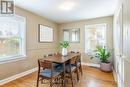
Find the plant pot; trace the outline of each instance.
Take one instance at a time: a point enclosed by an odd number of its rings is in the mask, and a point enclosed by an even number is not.
[[[100,65],[100,69],[103,71],[107,72],[111,72],[112,70],[112,62],[108,62],[108,63],[101,62]]]
[[[67,56],[67,52],[68,54],[67,49],[67,48],[62,48],[62,56]]]

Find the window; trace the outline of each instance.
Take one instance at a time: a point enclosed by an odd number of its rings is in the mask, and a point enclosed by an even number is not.
[[[107,25],[105,24],[98,24],[94,25],[86,25],[85,28],[85,53],[91,54],[95,49],[96,51],[96,47],[100,45],[105,46],[106,44],[106,31]]]
[[[75,42],[79,42],[80,40],[80,29],[67,29],[63,30],[64,37],[64,41]]]
[[[70,41],[70,35],[69,30],[64,30],[64,41]]]
[[[26,42],[25,37],[26,33],[25,35],[26,31],[25,33],[26,23],[25,18],[18,16],[12,16],[10,17],[0,17],[0,62],[3,62],[8,60],[17,59],[23,57],[25,57],[26,53],[25,44]]]

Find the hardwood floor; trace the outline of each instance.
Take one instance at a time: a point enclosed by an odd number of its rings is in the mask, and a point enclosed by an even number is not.
[[[83,76],[80,76],[80,81],[78,82],[75,81],[75,82],[74,86],[77,87],[117,87],[113,77],[112,73],[107,73],[103,72],[96,68],[91,67],[83,66]],[[6,84],[0,87],[36,87],[36,81],[37,73],[35,73],[37,72],[33,73],[27,76],[23,77],[11,82]],[[43,84],[39,84],[41,85],[38,87],[49,87],[49,85],[45,84],[47,85]],[[60,85],[58,86],[59,85],[54,85],[54,87],[61,87]],[[67,87],[71,87],[71,86],[68,82]]]

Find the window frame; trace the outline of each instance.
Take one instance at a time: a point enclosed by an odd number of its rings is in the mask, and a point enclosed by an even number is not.
[[[89,54],[89,52],[87,52],[86,47],[87,49],[86,44],[86,30],[88,26],[92,26],[105,25],[106,27],[106,37],[105,35],[106,44],[107,46],[107,34],[108,24],[106,23],[99,23],[95,24],[89,24],[91,25],[87,24],[85,26],[84,38],[85,42],[84,40],[84,48],[85,46],[84,51],[86,54]],[[93,53],[94,52],[90,53],[93,54]]]
[[[21,60],[25,59],[27,57],[27,49],[26,49],[26,46],[27,44],[26,44],[26,33],[27,33],[27,26],[26,26],[27,24],[26,23],[27,21],[26,21],[26,17],[20,16],[19,15],[13,15],[13,16],[11,16],[11,17],[13,17],[20,20],[22,19],[24,21],[24,24],[23,24],[24,26],[23,25],[22,36],[21,37],[22,37],[22,42],[21,41],[22,45],[21,44],[20,51],[19,52],[22,53],[20,55],[11,55],[11,56],[4,57],[0,59],[0,64],[5,63]],[[9,17],[10,17],[10,16]],[[21,52],[20,51],[21,51]]]
[[[69,33],[69,42],[72,43],[80,43],[80,33],[80,28],[74,28],[70,29],[63,29],[63,42],[64,40],[64,31],[68,31]],[[79,35],[78,34],[78,38],[79,40],[77,41],[72,41],[72,32],[73,30],[77,30]]]

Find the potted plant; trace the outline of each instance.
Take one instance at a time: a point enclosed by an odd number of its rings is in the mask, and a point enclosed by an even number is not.
[[[68,51],[67,50],[68,47],[70,46],[68,41],[62,41],[64,42],[60,42],[60,46],[62,49],[62,54],[63,56],[67,56]]]
[[[100,69],[103,71],[110,72],[112,69],[112,63],[113,62],[109,61],[109,59],[111,55],[111,54],[104,45],[103,47],[99,46],[98,46],[96,52],[95,50],[95,54],[94,57],[90,57],[92,58],[96,58],[100,59]]]

